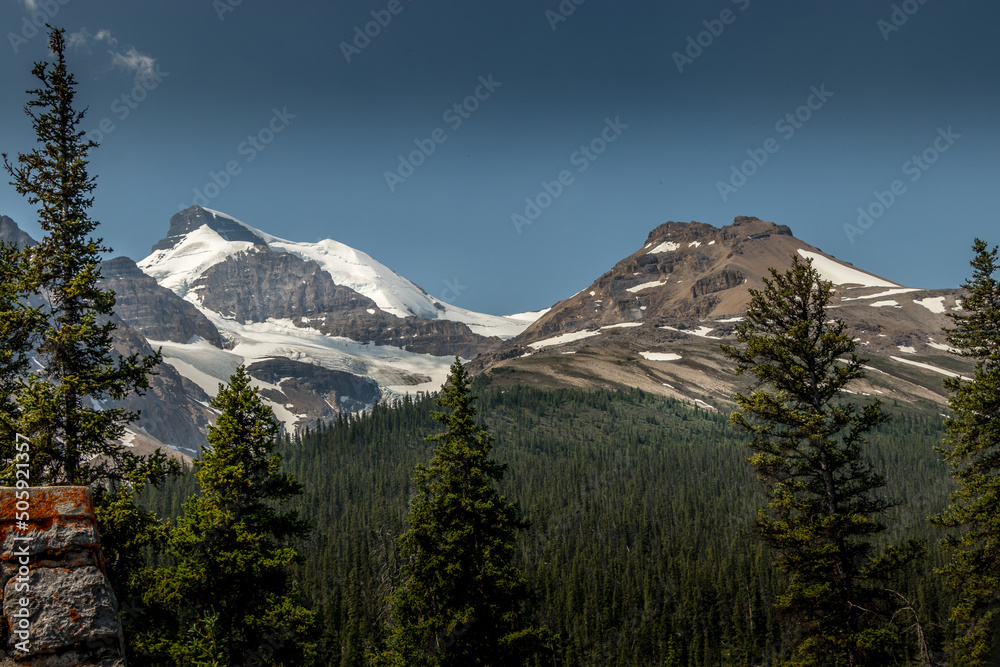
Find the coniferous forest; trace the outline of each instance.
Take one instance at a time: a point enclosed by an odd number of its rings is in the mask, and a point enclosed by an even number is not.
[[[247,665],[665,665],[998,665],[1000,526],[1000,279],[1000,251],[977,238],[966,300],[945,335],[961,355],[975,361],[974,377],[949,377],[951,418],[928,406],[874,401],[844,389],[866,369],[843,322],[827,319],[826,306],[834,290],[806,259],[754,291],[734,347],[722,347],[738,373],[757,378],[750,392],[733,396],[741,412],[727,414],[637,390],[540,389],[519,383],[516,370],[471,378],[457,357],[441,395],[407,397],[287,435],[242,364],[210,404],[219,414],[194,469],[184,470],[162,452],[137,457],[119,443],[125,429],[139,414],[99,403],[144,390],[161,354],[112,357],[114,293],[99,286],[101,246],[87,212],[94,183],[84,158],[95,145],[80,131],[63,30],[49,30],[54,64],[38,63],[33,72],[42,84],[27,107],[43,147],[4,163],[18,192],[39,204],[45,238],[35,246],[0,245],[0,441],[0,476],[12,487],[18,465],[31,468],[32,483],[92,486],[108,578],[117,591],[130,664],[208,667]],[[36,456],[29,467],[11,447],[24,438]]]
[[[775,665],[788,641],[772,606],[781,584],[771,551],[754,537],[755,517],[765,498],[746,459],[745,438],[735,432],[727,416],[638,391],[539,390],[518,385],[492,386],[479,379],[472,388],[480,397],[480,416],[495,438],[495,457],[510,464],[500,491],[519,505],[532,526],[519,536],[518,560],[537,595],[537,620],[555,634],[555,665]],[[415,465],[429,460],[432,448],[423,438],[441,430],[432,417],[434,399],[424,396],[376,406],[369,414],[320,425],[282,442],[283,466],[306,490],[295,506],[314,524],[312,538],[303,544],[296,577],[323,626],[319,664],[360,665],[383,637],[388,598],[398,581],[397,538],[404,530]],[[931,571],[945,563],[936,542],[942,535],[926,519],[945,506],[953,482],[936,449],[944,433],[944,419],[896,409],[893,420],[879,429],[869,448],[874,466],[885,472],[887,496],[904,502],[888,511],[886,542],[916,538],[927,542],[927,556],[908,566],[896,588],[913,606],[895,621],[900,633],[915,634],[918,625],[932,649],[939,649],[948,632],[949,589]],[[194,486],[189,476],[148,494],[150,503],[165,514],[175,513]]]

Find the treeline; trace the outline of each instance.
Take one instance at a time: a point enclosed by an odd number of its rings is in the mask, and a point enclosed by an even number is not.
[[[496,438],[495,457],[510,464],[500,491],[519,504],[533,526],[519,540],[519,561],[538,595],[539,622],[558,635],[558,665],[775,665],[788,640],[772,606],[782,583],[769,549],[753,536],[756,512],[766,501],[746,461],[745,439],[735,433],[726,416],[636,390],[617,392],[493,387],[477,382],[482,420]],[[414,466],[430,458],[432,447],[422,439],[440,429],[431,417],[434,400],[424,396],[376,406],[370,413],[317,426],[282,442],[283,468],[304,484],[305,493],[293,503],[314,526],[312,538],[300,548],[304,558],[296,574],[323,627],[319,665],[361,665],[384,631],[388,597],[398,582],[396,539],[404,529]],[[897,585],[920,615],[899,625],[906,629],[919,620],[933,648],[944,642],[951,600],[943,581],[930,572],[945,561],[936,544],[941,535],[925,518],[945,507],[953,483],[935,448],[944,434],[943,418],[901,412],[875,435],[869,449],[873,463],[887,475],[887,494],[904,502],[886,516],[888,542],[912,537],[928,543],[928,556],[910,567]],[[194,487],[184,479],[147,495],[159,514],[170,514]]]

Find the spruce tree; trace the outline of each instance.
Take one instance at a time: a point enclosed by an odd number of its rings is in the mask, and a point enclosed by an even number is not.
[[[145,457],[135,456],[120,442],[126,426],[139,415],[108,403],[145,390],[160,356],[119,356],[113,349],[115,293],[99,287],[101,254],[111,250],[91,236],[99,224],[88,215],[96,182],[87,172],[89,151],[97,146],[79,129],[85,113],[74,108],[76,82],[66,65],[64,30],[50,29],[49,47],[55,62],[34,64],[33,75],[40,81],[25,109],[41,146],[11,162],[4,153],[4,165],[17,192],[38,208],[39,222],[45,236],[39,243],[19,250],[9,246],[0,247],[0,377],[1,459],[11,461],[15,433],[30,439],[29,472],[31,485],[90,485],[94,492],[98,524],[109,577],[118,597],[126,626],[126,651],[133,654],[134,603],[138,598],[134,577],[145,561],[145,550],[162,534],[157,517],[137,505],[134,498],[148,484],[157,485],[180,467],[160,451]],[[8,485],[14,480],[10,466],[0,473]],[[39,367],[28,366],[29,354]]]
[[[281,512],[279,506],[302,493],[302,487],[289,474],[281,472],[281,455],[275,451],[280,426],[269,407],[264,405],[243,365],[210,403],[221,413],[208,435],[209,448],[194,462],[201,495],[187,499],[182,516],[168,539],[168,553],[176,564],[150,572],[147,577],[151,587],[146,599],[149,605],[167,612],[174,622],[174,636],[160,643],[159,650],[170,653],[179,664],[192,664],[209,639],[225,665],[274,665],[298,667],[311,664],[315,654],[315,615],[299,604],[289,568],[301,559],[293,541],[307,537],[311,528],[295,511]],[[146,637],[146,645],[156,649],[156,635],[163,631]]]
[[[32,72],[42,86],[27,93],[34,96],[25,106],[41,147],[18,157],[13,165],[4,153],[4,164],[18,193],[27,196],[29,203],[38,205],[39,223],[46,236],[37,244],[23,249],[23,264],[15,265],[21,272],[11,283],[20,294],[39,294],[46,302],[41,319],[23,322],[37,337],[35,356],[42,369],[29,373],[15,395],[19,409],[16,429],[31,440],[30,472],[32,484],[87,485],[101,481],[122,479],[124,470],[136,467],[137,459],[119,443],[126,425],[137,418],[137,413],[101,404],[148,389],[148,375],[160,360],[159,355],[115,357],[112,348],[114,293],[99,286],[101,254],[110,250],[91,235],[99,224],[88,217],[96,179],[87,173],[88,152],[97,145],[79,128],[85,112],[74,110],[75,78],[66,67],[64,30],[51,29],[49,44],[55,63],[37,63]],[[18,335],[29,336],[23,328]]]
[[[15,398],[20,385],[26,378],[30,368],[30,350],[40,317],[40,309],[29,307],[24,289],[25,265],[23,255],[16,245],[0,241],[0,461],[10,461],[0,472],[0,484],[11,487],[16,483],[15,446],[18,431],[17,424],[19,412]]]
[[[898,596],[887,589],[886,578],[917,556],[920,548],[914,543],[877,554],[872,541],[886,529],[881,517],[893,504],[880,495],[885,480],[866,462],[863,447],[866,436],[889,419],[877,401],[860,408],[843,400],[841,393],[848,384],[865,376],[864,361],[855,355],[855,345],[842,321],[828,321],[827,309],[834,290],[810,264],[795,257],[791,269],[782,274],[773,269],[763,291],[750,289],[751,303],[735,334],[742,346],[722,346],[727,357],[735,363],[735,372],[755,378],[752,392],[735,394],[740,409],[731,416],[734,424],[751,434],[749,462],[763,483],[769,500],[768,509],[760,511],[757,524],[760,536],[777,551],[777,563],[787,573],[788,584],[775,603],[791,626],[792,650],[790,665],[893,665],[901,650],[899,633],[890,625]]]
[[[470,394],[470,378],[457,357],[437,404],[450,411],[433,413],[446,430],[427,439],[437,445],[429,465],[417,465],[414,481],[418,490],[410,505],[409,528],[400,539],[402,581],[391,597],[391,619],[387,650],[373,659],[375,665],[463,667],[523,665],[543,648],[548,632],[530,623],[531,594],[526,579],[514,564],[517,532],[528,527],[517,505],[510,502],[492,486],[503,478],[506,466],[490,458],[493,438],[475,420],[474,396]]]
[[[964,283],[966,294],[961,303],[962,313],[948,313],[956,327],[947,331],[949,343],[963,356],[976,362],[973,379],[947,378],[944,385],[952,394],[949,404],[954,414],[948,421],[946,443],[951,448],[941,450],[950,467],[958,488],[951,496],[952,506],[932,519],[937,525],[961,529],[943,540],[943,545],[954,552],[953,561],[942,570],[957,594],[951,617],[958,625],[958,636],[954,647],[956,664],[973,666],[994,665],[1000,661],[1000,417],[1000,265],[997,246],[990,250],[984,241],[975,239],[972,278]]]

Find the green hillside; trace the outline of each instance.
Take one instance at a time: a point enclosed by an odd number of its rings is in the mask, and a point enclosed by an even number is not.
[[[560,636],[556,665],[771,665],[782,648],[782,630],[771,608],[777,577],[769,552],[752,537],[754,518],[765,500],[745,458],[742,441],[722,414],[700,410],[636,390],[614,392],[479,386],[481,416],[496,438],[495,457],[510,464],[501,490],[520,505],[533,525],[521,538],[520,562],[538,593],[539,620]],[[365,650],[379,639],[386,613],[385,601],[398,575],[394,541],[404,527],[414,465],[430,458],[431,448],[422,438],[439,430],[430,415],[434,401],[422,397],[376,408],[368,415],[318,427],[284,443],[285,468],[306,486],[300,506],[315,528],[298,575],[303,591],[323,617],[325,665],[362,665]],[[940,563],[936,532],[925,519],[944,505],[951,481],[934,448],[944,432],[941,417],[901,414],[880,432],[870,449],[875,464],[886,473],[888,495],[904,502],[886,517],[891,541],[913,536],[929,541],[929,556],[908,571],[898,590],[914,603],[932,645],[941,641],[948,600],[941,581],[928,573]],[[187,478],[150,498],[164,513],[175,513],[191,484]],[[915,618],[899,618],[900,632],[908,632]]]

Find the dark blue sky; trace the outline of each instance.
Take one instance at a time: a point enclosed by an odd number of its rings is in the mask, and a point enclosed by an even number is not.
[[[650,230],[668,219],[726,225],[737,215],[751,215],[789,225],[797,236],[831,254],[901,283],[921,287],[955,287],[966,275],[973,236],[1000,243],[995,213],[1000,207],[1000,79],[999,4],[990,0],[839,1],[719,0],[696,2],[581,0],[397,0],[279,3],[250,0],[147,2],[60,0],[4,0],[0,12],[4,36],[0,49],[0,150],[13,154],[33,148],[33,134],[23,110],[33,62],[46,57],[45,39],[24,24],[34,14],[76,35],[68,60],[79,81],[79,103],[91,107],[85,124],[103,144],[93,153],[92,170],[99,177],[94,214],[114,251],[140,259],[166,231],[169,217],[202,191],[207,205],[292,241],[334,238],[366,252],[456,306],[497,313],[543,308],[582,289],[621,258],[639,248]],[[32,208],[7,185],[0,187],[0,209],[38,237]],[[411,173],[398,159],[420,149],[430,152]],[[858,227],[858,206],[874,214]]]

